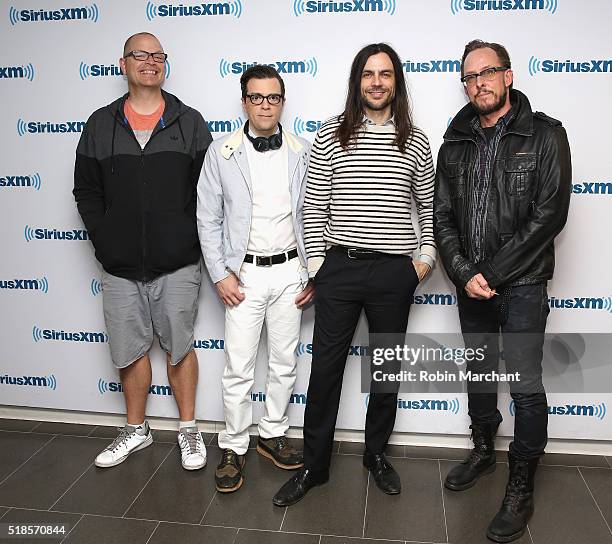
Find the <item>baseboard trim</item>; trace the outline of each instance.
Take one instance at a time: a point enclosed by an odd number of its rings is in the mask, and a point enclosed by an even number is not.
[[[25,407],[5,406],[0,405],[0,418],[5,418],[95,425],[116,426],[121,426],[126,422],[123,414],[100,413]],[[391,444],[431,447],[458,448],[469,448],[471,443],[468,435],[451,435],[416,433],[394,432],[390,440]],[[612,456],[612,441],[549,439],[546,451],[550,453],[557,453]],[[336,429],[335,439],[340,441],[357,442],[364,442],[364,431]],[[155,417],[149,417],[148,421],[152,428],[163,430],[174,430],[178,427],[176,419]],[[199,420],[198,425],[202,431],[212,433],[218,432],[224,428],[224,424],[219,422]],[[496,445],[497,449],[507,449],[511,437],[497,437]],[[289,436],[298,438],[302,438],[302,428],[294,427],[289,430]],[[251,426],[250,434],[257,434],[257,426]]]

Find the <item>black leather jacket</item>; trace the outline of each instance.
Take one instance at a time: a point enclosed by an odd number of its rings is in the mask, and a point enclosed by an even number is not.
[[[560,122],[539,112],[533,113],[527,97],[517,90],[510,90],[511,103],[515,113],[499,143],[491,175],[483,246],[483,259],[478,263],[470,262],[470,198],[473,188],[477,144],[470,123],[476,114],[471,104],[467,104],[454,118],[444,136],[444,142],[438,154],[434,209],[434,229],[437,246],[445,268],[451,280],[460,290],[478,272],[482,273],[491,288],[540,283],[551,278],[554,270],[554,239],[566,224],[571,190],[571,157],[566,133]]]

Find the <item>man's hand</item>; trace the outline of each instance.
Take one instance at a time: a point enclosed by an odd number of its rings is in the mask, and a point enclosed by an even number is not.
[[[417,274],[420,283],[428,274],[432,270],[429,264],[423,261],[417,260],[412,260],[413,264]]]
[[[311,302],[314,296],[315,287],[313,282],[311,279],[301,293],[296,297],[295,301],[297,308],[302,308]]]
[[[232,271],[229,276],[220,281],[215,284],[220,298],[225,305],[232,307],[238,305],[245,297],[244,293],[240,292],[239,287],[240,281]]]
[[[481,273],[478,273],[469,280],[465,286],[465,291],[469,297],[482,300],[486,300],[491,298],[497,294],[495,290],[490,288],[487,281]]]

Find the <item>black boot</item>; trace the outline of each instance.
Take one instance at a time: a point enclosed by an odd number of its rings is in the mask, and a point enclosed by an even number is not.
[[[451,490],[458,491],[464,490],[473,486],[482,475],[494,472],[496,467],[496,456],[494,448],[494,438],[498,425],[486,424],[473,424],[469,427],[472,429],[472,439],[474,443],[474,448],[466,459],[460,464],[454,467],[447,475],[444,482],[445,487]]]
[[[510,454],[508,454],[510,473],[505,496],[501,508],[490,524],[487,531],[487,537],[496,542],[504,543],[513,541],[521,537],[526,530],[527,524],[534,511],[533,495],[534,483],[534,478],[539,459],[520,460]]]

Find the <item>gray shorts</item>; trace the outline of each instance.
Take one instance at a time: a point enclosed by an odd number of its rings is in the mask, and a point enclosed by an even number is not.
[[[150,349],[155,335],[157,335],[162,349],[171,355],[171,364],[176,365],[193,349],[194,335],[194,324],[197,314],[198,298],[202,275],[202,260],[147,282],[125,279],[103,272],[102,278],[104,315],[113,363],[118,368],[124,368],[146,354]]]

